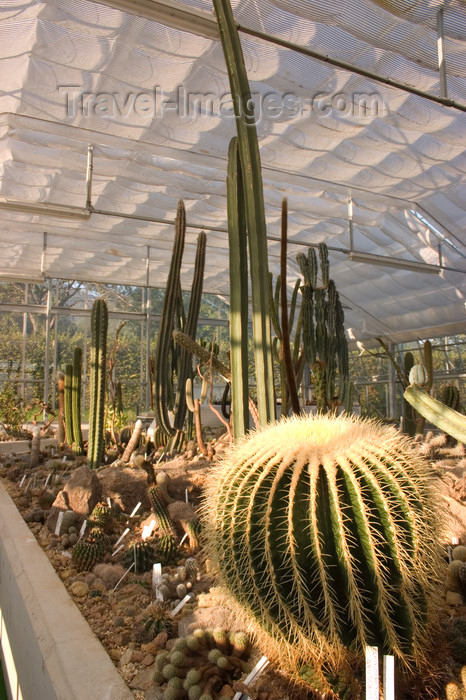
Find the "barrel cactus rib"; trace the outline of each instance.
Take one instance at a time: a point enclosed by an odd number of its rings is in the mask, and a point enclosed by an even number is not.
[[[338,659],[355,653],[362,660],[366,643],[378,646],[386,653],[393,653],[405,668],[421,663],[435,623],[436,585],[442,567],[438,507],[428,482],[429,470],[408,439],[399,436],[394,429],[351,416],[333,417],[319,415],[314,417],[286,419],[245,439],[211,475],[204,508],[209,555],[217,562],[223,583],[244,616],[248,617],[263,643],[264,653],[285,655],[293,673],[301,663],[318,663],[324,656]]]

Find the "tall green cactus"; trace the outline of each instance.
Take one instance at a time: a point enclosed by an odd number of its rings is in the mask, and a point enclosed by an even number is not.
[[[97,299],[93,304],[91,316],[90,374],[90,385],[89,432],[87,457],[89,466],[95,469],[99,467],[101,462],[104,443],[104,420],[106,373],[106,357],[108,322],[108,308],[104,299]]]
[[[304,279],[302,289],[302,313],[304,356],[313,374],[314,392],[318,410],[324,412],[335,407],[336,384],[337,372],[339,383],[338,403],[345,405],[347,402],[346,391],[350,390],[349,374],[348,348],[344,328],[344,312],[334,282],[329,277],[328,249],[325,243],[320,243],[318,249],[320,263],[321,285],[318,287],[318,263],[315,248],[309,247],[307,256],[301,252],[296,259]]]
[[[430,393],[433,385],[433,364],[432,345],[430,341],[426,340],[423,345],[423,365],[426,375],[425,389]],[[415,417],[416,428],[415,430],[416,434],[422,434],[425,426],[425,418],[421,415],[418,412]]]
[[[394,654],[404,668],[421,663],[436,625],[436,591],[442,575],[439,506],[429,479],[429,469],[410,442],[393,428],[347,415],[338,417],[320,414],[308,417],[292,417],[249,436],[210,474],[204,508],[208,553],[220,572],[221,582],[231,596],[239,613],[252,624],[265,654],[277,658],[294,675],[304,663],[319,667],[326,659],[338,666],[338,658],[363,663],[365,644],[378,646],[381,652]]]
[[[186,232],[186,214],[184,204],[180,199],[178,205],[175,226],[175,238],[160,323],[159,334],[154,363],[153,399],[155,418],[158,426],[169,436],[174,436],[177,443],[180,439],[186,414],[185,390],[186,380],[192,373],[192,363],[190,354],[183,349],[178,362],[174,362],[172,340],[172,335],[175,325],[175,316],[179,319],[178,323],[189,337],[195,337],[201,301],[206,250],[206,234],[201,232],[198,238],[193,281],[188,316],[185,318],[181,297],[180,273]],[[175,390],[173,386],[173,376],[176,365],[178,375],[178,403],[173,427],[168,414],[170,406],[174,407],[175,399]]]
[[[72,393],[73,373],[73,365],[68,363],[65,367],[64,380],[64,409],[65,431],[66,443],[71,447],[73,443],[73,423],[72,419],[73,409]]]
[[[403,432],[412,437],[414,437],[416,429],[416,414],[409,402],[404,399],[403,402],[403,415],[404,419],[403,424]],[[403,365],[404,369],[404,386],[409,386],[409,375],[411,370],[415,364],[413,353],[408,351],[404,355]]]
[[[248,275],[246,222],[243,183],[236,136],[230,142],[228,157],[227,182],[227,198],[230,278],[230,341],[233,436],[235,440],[241,438],[249,428],[248,387]]]
[[[81,401],[82,379],[82,347],[75,347],[74,351],[73,362],[72,391],[72,417],[73,439],[72,447],[74,454],[78,456],[83,454],[83,442],[81,424]]]
[[[239,154],[241,163],[245,204],[245,212],[248,236],[252,305],[253,335],[257,389],[257,399],[260,422],[263,426],[275,418],[275,406],[270,323],[268,303],[268,268],[266,227],[261,166],[254,111],[240,40],[229,0],[213,0],[213,5],[217,18],[220,36],[228,72],[236,122]]]

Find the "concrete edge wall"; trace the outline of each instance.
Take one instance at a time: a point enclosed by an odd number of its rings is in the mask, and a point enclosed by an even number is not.
[[[14,700],[88,700],[93,697],[102,700],[135,700],[133,696],[116,669],[99,641],[76,606],[35,538],[25,523],[2,483],[0,481],[0,643],[5,660],[11,666],[12,659],[16,670],[9,668],[8,672],[11,694]]]

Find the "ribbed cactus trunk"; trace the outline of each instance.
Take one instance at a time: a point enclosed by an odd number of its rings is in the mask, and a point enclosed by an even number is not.
[[[57,381],[58,403],[58,411],[57,422],[58,424],[57,437],[59,445],[64,444],[65,440],[65,374],[60,371],[57,374]]]
[[[363,661],[365,644],[376,645],[381,652],[394,654],[405,668],[422,662],[435,620],[436,586],[442,573],[438,505],[430,486],[428,468],[409,441],[392,428],[351,416],[320,416],[289,418],[247,438],[210,476],[204,507],[208,544],[206,549],[220,571],[221,580],[242,613],[254,626],[265,654],[277,657],[295,675],[303,664],[338,664],[338,659],[351,658]]]
[[[245,214],[248,234],[252,305],[253,334],[258,411],[261,425],[264,426],[275,418],[275,407],[271,337],[268,297],[268,269],[266,228],[261,165],[253,105],[241,45],[229,0],[213,0],[213,5],[217,18],[220,36],[227,67],[236,121],[239,155],[241,163],[245,204]]]
[[[227,182],[227,200],[230,274],[230,341],[233,436],[235,440],[241,438],[249,428],[248,385],[248,271],[246,218],[242,175],[236,137],[230,141],[228,159]]]
[[[97,299],[93,304],[91,316],[90,374],[90,400],[89,417],[88,460],[89,466],[95,469],[99,467],[101,462],[104,443],[104,423],[105,401],[107,336],[108,326],[108,311],[106,303],[103,299]]]
[[[318,259],[314,248],[310,247],[307,256],[301,252],[296,258],[304,279],[302,289],[302,313],[304,357],[312,372],[314,387],[314,395],[318,411],[323,412],[336,408],[339,404],[345,406],[349,403],[346,392],[352,390],[348,382],[349,373],[348,349],[344,327],[344,313],[335,284],[329,277],[328,247],[322,242],[318,248],[320,266],[321,284],[318,286]],[[339,384],[338,397],[336,390],[337,376]]]
[[[74,454],[78,456],[83,454],[83,442],[81,424],[81,399],[82,381],[81,377],[82,373],[82,348],[77,346],[74,350],[73,363],[72,390],[72,415],[73,437],[73,442],[72,447]]]
[[[73,408],[72,397],[73,365],[68,363],[65,367],[64,380],[64,411],[65,433],[66,444],[71,447],[73,443],[73,427],[72,416]]]
[[[416,423],[415,419],[416,415],[415,411],[406,399],[403,399],[403,432],[412,437],[414,437],[416,429]],[[404,385],[406,388],[409,384],[409,375],[411,370],[415,365],[413,353],[409,352],[405,352],[403,361],[404,377]]]

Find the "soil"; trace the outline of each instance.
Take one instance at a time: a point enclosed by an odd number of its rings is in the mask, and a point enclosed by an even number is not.
[[[43,453],[38,467],[31,469],[26,456],[0,455],[0,477],[19,510],[77,605],[137,700],[166,700],[177,695],[168,691],[167,679],[160,677],[162,652],[177,650],[178,639],[198,628],[227,631],[227,639],[204,641],[205,651],[192,655],[192,664],[209,676],[207,655],[213,647],[223,649],[230,661],[222,672],[217,669],[210,685],[213,698],[232,699],[237,692],[247,693],[252,700],[304,700],[323,696],[291,685],[276,667],[269,666],[255,682],[246,687],[243,682],[262,654],[251,641],[247,649],[235,654],[242,662],[234,661],[234,635],[238,632],[236,619],[225,606],[221,591],[216,586],[211,563],[191,532],[182,537],[188,529],[182,516],[177,523],[179,545],[175,557],[163,566],[165,589],[156,593],[153,587],[152,570],[134,573],[130,566],[127,552],[131,543],[140,542],[144,529],[154,517],[147,503],[132,516],[112,504],[111,528],[106,535],[107,551],[100,563],[82,572],[70,555],[85,516],[76,512],[75,522],[61,535],[55,534],[57,512],[51,505],[77,468],[85,464],[84,458],[74,458],[70,451],[61,449],[55,454]],[[444,498],[447,527],[445,554],[447,560],[455,543],[466,543],[466,462],[464,446],[451,447],[445,437],[430,434],[418,442],[420,450],[432,464],[439,490]],[[441,613],[445,638],[441,642],[442,672],[429,691],[403,690],[404,698],[466,698],[460,679],[466,674],[466,606],[460,589],[448,593],[445,587],[445,603]],[[148,473],[148,479],[166,482],[169,500],[182,503],[187,497],[194,513],[199,509],[205,477],[226,445],[219,439],[212,462],[193,453],[162,462],[158,452],[147,461],[139,455],[139,463]],[[156,529],[148,539],[156,542],[160,534]],[[114,546],[122,536],[122,549]],[[163,590],[164,601],[157,600]],[[447,696],[447,682],[451,685]]]

